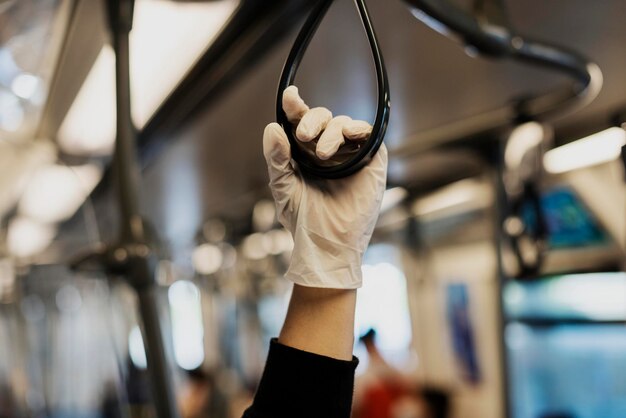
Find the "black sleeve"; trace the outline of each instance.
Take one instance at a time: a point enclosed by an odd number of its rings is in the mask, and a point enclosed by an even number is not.
[[[343,361],[295,349],[281,344],[275,338],[271,343],[268,357],[263,375],[252,405],[244,414],[243,418],[350,418],[354,385],[354,375],[359,360],[354,356],[352,361]]]

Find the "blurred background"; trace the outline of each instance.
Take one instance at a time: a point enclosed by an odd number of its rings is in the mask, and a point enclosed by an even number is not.
[[[401,0],[368,1],[389,74],[392,108],[386,143],[390,153],[389,183],[379,221],[363,265],[364,285],[358,296],[355,354],[359,357],[354,417],[389,418],[623,418],[626,414],[626,189],[622,148],[626,143],[626,3],[622,0],[506,0],[510,25],[521,34],[575,51],[594,65],[594,90],[572,110],[529,119],[515,105],[517,99],[544,94],[568,80],[566,75],[527,63],[487,56],[432,29],[438,26]],[[311,4],[304,0],[137,0],[130,39],[131,108],[142,180],[138,196],[155,257],[154,276],[159,325],[163,335],[178,408],[183,417],[238,418],[250,402],[262,371],[270,338],[279,335],[291,288],[283,278],[294,242],[277,222],[261,148],[262,128],[275,118],[276,85],[285,59]],[[73,268],[77,259],[117,241],[121,224],[113,157],[116,129],[115,61],[104,0],[0,0],[0,417],[152,417],[155,413],[148,373],[138,293],[124,274],[100,268]],[[310,46],[296,81],[308,104],[371,121],[376,111],[375,78],[369,48],[352,1],[336,0]],[[478,1],[451,1],[470,14]]]

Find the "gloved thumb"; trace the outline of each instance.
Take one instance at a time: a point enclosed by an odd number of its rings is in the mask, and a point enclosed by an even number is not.
[[[263,149],[265,158],[267,163],[270,180],[270,185],[274,185],[292,181],[295,176],[294,170],[291,164],[291,151],[289,141],[282,127],[276,123],[271,123],[265,127],[263,142]]]

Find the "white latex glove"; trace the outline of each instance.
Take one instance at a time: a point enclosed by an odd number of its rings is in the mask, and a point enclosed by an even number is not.
[[[277,208],[278,218],[282,225],[291,232],[295,244],[286,278],[300,285],[311,287],[347,289],[359,288],[362,284],[361,262],[375,226],[386,184],[387,166],[387,150],[383,144],[370,164],[347,179],[306,181],[292,164],[290,144],[281,126],[272,122],[265,129],[263,142],[270,180],[270,186]],[[296,137],[303,142],[310,141],[321,135],[316,148],[317,155],[323,158],[330,158],[346,140],[364,140],[370,135],[371,127],[365,122],[352,120],[346,116],[332,117],[331,111],[324,108],[309,109],[299,96],[297,88],[291,85],[283,94],[283,107],[290,121],[297,123]]]

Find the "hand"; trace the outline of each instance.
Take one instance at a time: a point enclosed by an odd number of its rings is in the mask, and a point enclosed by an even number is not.
[[[263,142],[270,180],[270,186],[277,208],[278,218],[282,225],[291,232],[295,245],[286,278],[303,286],[324,288],[353,289],[360,287],[362,283],[361,262],[375,226],[386,184],[387,164],[387,151],[384,144],[369,165],[352,176],[336,180],[305,180],[292,164],[290,144],[281,126],[272,122],[265,129]],[[323,108],[310,109],[299,97],[297,87],[291,86],[283,93],[283,107],[290,121],[297,125],[296,136],[300,141],[310,142],[319,137],[316,146],[316,153],[320,159],[330,159],[346,140],[365,140],[372,130],[366,122],[353,120],[346,116],[332,117],[330,110]]]

